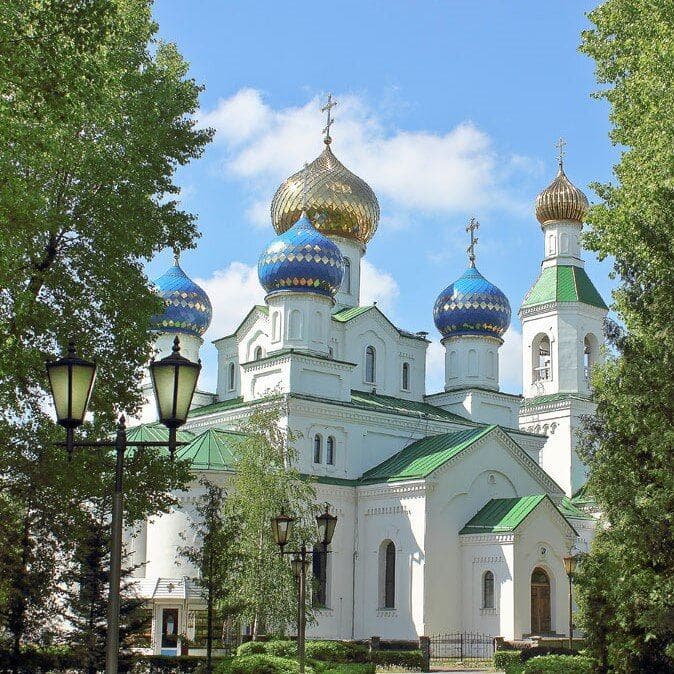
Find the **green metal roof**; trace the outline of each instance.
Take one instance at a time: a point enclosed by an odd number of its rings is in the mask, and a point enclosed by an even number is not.
[[[244,405],[243,398],[242,396],[230,399],[221,401],[190,410],[188,417],[190,419],[242,406]]]
[[[235,459],[236,443],[246,436],[240,433],[218,429],[209,429],[195,438],[187,445],[180,448],[177,456],[181,459],[189,459],[196,470],[233,470]]]
[[[568,497],[564,497],[559,508],[560,512],[567,518],[589,520],[593,520],[594,518],[578,508],[575,504],[575,499],[569,499]]]
[[[158,422],[154,422],[149,424],[143,424],[127,429],[127,440],[131,442],[168,442],[168,429],[163,425]],[[177,440],[180,442],[189,442],[195,437],[193,432],[183,430],[177,430]]]
[[[573,399],[585,401],[591,401],[591,396],[580,393],[566,393],[563,392],[559,393],[544,395],[526,399],[523,400],[522,404],[522,408],[534,407],[535,406]]]
[[[362,483],[375,483],[408,480],[424,478],[466,448],[497,427],[492,425],[426,437],[412,443],[396,454],[377,466],[365,472],[359,481]]]
[[[499,499],[491,499],[463,528],[459,534],[501,533],[514,531],[539,504],[548,497],[544,495],[532,495],[523,497]]]
[[[475,423],[459,415],[428,403],[408,400],[391,396],[352,390],[351,395],[351,402],[356,405],[363,406],[373,410],[391,413],[400,413],[417,416],[421,415],[433,419],[455,421],[464,425],[476,425]]]
[[[557,265],[543,269],[538,278],[523,300],[522,307],[526,307],[553,302],[580,302],[604,309],[608,308],[583,268],[575,266]]]
[[[372,309],[373,305],[367,306],[360,306],[342,309],[332,314],[332,318],[340,322],[347,322],[352,319]]]

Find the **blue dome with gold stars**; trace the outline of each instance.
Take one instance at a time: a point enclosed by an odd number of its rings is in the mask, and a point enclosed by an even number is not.
[[[174,265],[154,282],[155,290],[164,301],[165,307],[163,313],[152,317],[152,328],[157,331],[168,332],[180,332],[192,334],[201,337],[209,327],[212,316],[212,309],[210,301],[205,291],[187,276],[180,266],[177,254],[174,260]]]
[[[472,264],[461,277],[442,291],[436,301],[433,312],[435,325],[444,338],[465,335],[487,336],[500,339],[509,327],[511,318],[511,309],[508,299],[501,290],[484,278]]]
[[[342,282],[344,267],[343,259],[339,247],[314,227],[304,212],[292,227],[272,241],[260,257],[258,263],[258,274],[260,282],[269,294],[284,292],[311,292],[334,298]]]

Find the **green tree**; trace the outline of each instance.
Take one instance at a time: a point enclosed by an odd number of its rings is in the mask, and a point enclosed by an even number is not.
[[[597,95],[610,103],[611,140],[622,149],[619,162],[614,168],[616,183],[593,186],[603,201],[590,210],[587,244],[602,259],[612,256],[620,286],[614,294],[614,307],[625,327],[608,326],[612,353],[606,364],[595,371],[592,381],[597,405],[596,419],[588,422],[582,455],[590,467],[589,487],[610,525],[595,541],[588,563],[591,571],[578,579],[586,609],[585,626],[597,658],[616,672],[674,672],[674,587],[674,331],[671,324],[674,311],[674,115],[674,3],[649,0],[608,0],[588,15],[594,26],[583,34],[582,50],[595,60],[598,81],[606,87]],[[594,621],[598,610],[603,619]]]
[[[243,567],[238,580],[239,597],[243,605],[241,618],[251,625],[254,639],[265,632],[281,634],[289,624],[295,624],[297,615],[296,586],[287,558],[281,556],[272,536],[271,519],[283,512],[298,518],[294,538],[289,547],[297,546],[300,541],[313,542],[317,535],[313,520],[315,491],[311,485],[295,468],[297,452],[293,444],[300,436],[282,424],[282,403],[278,397],[273,397],[267,405],[258,407],[241,426],[242,436],[236,447],[237,458],[230,496],[226,505],[241,518]]]
[[[206,648],[206,674],[212,674],[212,658],[213,640],[216,616],[223,618],[237,612],[236,599],[236,589],[242,566],[241,547],[241,529],[238,515],[225,509],[227,494],[223,488],[203,478],[201,484],[204,490],[196,505],[197,520],[192,532],[196,539],[194,545],[181,547],[179,553],[197,569],[199,574],[195,580],[205,593],[207,605]],[[219,628],[222,633],[222,623]]]
[[[187,74],[187,66],[173,45],[158,41],[149,0],[16,0],[0,3],[0,245],[0,402],[0,490],[17,514],[7,525],[12,554],[0,557],[0,577],[8,580],[1,596],[0,617],[12,634],[16,653],[26,634],[35,639],[46,626],[45,614],[57,589],[57,563],[68,557],[72,528],[81,517],[80,504],[110,488],[109,457],[97,452],[79,452],[71,465],[52,441],[63,438],[45,413],[44,358],[58,353],[69,337],[76,337],[80,352],[99,361],[99,376],[91,407],[96,419],[87,432],[97,437],[110,431],[112,422],[122,409],[133,413],[140,402],[141,367],[150,352],[149,320],[161,307],[143,272],[143,262],[166,246],[190,247],[196,234],[193,216],[183,211],[176,197],[175,170],[201,154],[212,134],[194,126],[200,88]],[[184,469],[148,451],[133,456],[129,483],[137,486],[125,514],[131,520],[166,504],[165,490],[184,484]]]

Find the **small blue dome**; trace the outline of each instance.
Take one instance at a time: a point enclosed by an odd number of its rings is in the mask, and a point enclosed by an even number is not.
[[[272,241],[260,257],[258,263],[258,274],[260,282],[268,293],[289,292],[312,292],[333,298],[341,285],[344,271],[343,259],[338,246],[316,229],[304,212],[299,220],[289,229]]]
[[[433,312],[435,325],[443,337],[466,335],[488,336],[500,339],[509,327],[511,318],[511,309],[508,299],[501,290],[484,278],[476,268],[471,265],[460,278],[443,290],[436,301]]]
[[[189,333],[200,337],[205,333],[210,324],[212,316],[212,307],[206,292],[186,275],[180,266],[176,255],[174,265],[155,281],[155,289],[164,302],[165,308],[163,313],[152,317],[152,326],[154,330],[165,332],[180,332]]]

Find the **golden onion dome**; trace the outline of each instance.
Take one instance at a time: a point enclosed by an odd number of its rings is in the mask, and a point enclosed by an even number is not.
[[[558,220],[569,220],[581,223],[589,207],[589,203],[585,194],[572,184],[564,172],[563,167],[560,160],[559,171],[553,182],[537,196],[535,209],[537,219],[542,225],[549,221]]]
[[[271,206],[272,223],[278,235],[291,228],[305,210],[315,228],[324,234],[338,236],[357,241],[364,245],[372,238],[377,228],[380,215],[379,205],[375,194],[366,182],[346,168],[331,152],[329,135],[325,140],[326,146],[323,152],[311,163],[285,180],[276,191]],[[306,206],[304,202],[303,190],[306,170]]]

